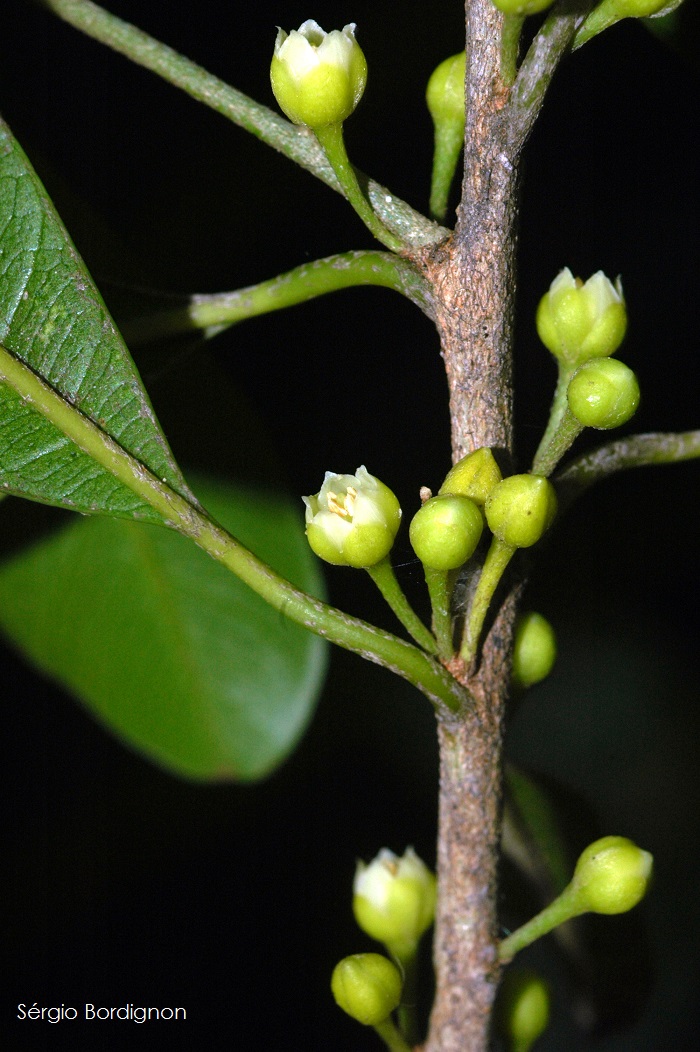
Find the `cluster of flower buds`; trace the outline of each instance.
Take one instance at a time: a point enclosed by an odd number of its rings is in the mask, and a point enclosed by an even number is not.
[[[419,941],[433,922],[436,902],[436,878],[411,847],[400,858],[388,849],[382,849],[370,864],[358,863],[353,886],[353,912],[360,928],[372,938],[384,944],[388,952],[399,967],[386,957],[375,953],[363,953],[344,958],[335,968],[331,980],[332,993],[340,1008],[361,1023],[379,1028],[392,1026],[388,1019],[401,1002],[404,983],[413,967]]]
[[[528,474],[503,478],[490,450],[481,449],[467,455],[450,470],[437,496],[427,500],[413,518],[410,528],[410,539],[416,553],[426,566],[443,570],[459,568],[471,557],[480,539],[485,518],[493,534],[512,547],[528,547],[536,543],[551,523],[556,512],[556,497],[552,485],[544,477]],[[361,466],[353,476],[327,472],[320,493],[303,498],[306,508],[306,531],[309,544],[319,557],[332,564],[368,568],[385,558],[393,545],[401,519],[401,510],[397,499],[390,489]]]
[[[620,278],[613,284],[600,270],[584,283],[565,267],[553,282],[539,303],[536,319],[537,331],[543,343],[557,359],[569,378],[567,393],[568,408],[581,426],[603,429],[618,427],[627,422],[637,410],[640,397],[639,386],[634,372],[622,363],[612,358],[623,341],[627,327],[627,314]]]

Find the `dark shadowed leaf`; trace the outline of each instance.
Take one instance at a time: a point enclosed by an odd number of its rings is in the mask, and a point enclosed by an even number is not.
[[[326,665],[326,647],[322,640],[286,619],[190,542],[162,527],[101,517],[79,520],[11,559],[0,568],[0,625],[38,667],[72,690],[103,723],[152,760],[175,773],[197,779],[252,780],[266,775],[288,755],[307,724],[321,686]],[[305,540],[300,516],[284,496],[210,482],[195,486],[204,504],[222,524],[297,585],[317,595],[323,590],[318,568]]]

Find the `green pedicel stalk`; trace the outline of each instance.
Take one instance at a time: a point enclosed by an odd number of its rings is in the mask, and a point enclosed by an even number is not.
[[[0,346],[0,381],[8,384],[29,404],[100,465],[159,512],[173,529],[187,537],[234,573],[266,601],[292,620],[332,642],[392,670],[419,688],[437,708],[458,712],[468,701],[468,696],[448,672],[425,652],[398,638],[309,596],[293,586],[255,556],[200,510],[161,481],[88,418],[69,403],[19,359]]]
[[[165,44],[129,23],[113,15],[90,0],[37,0],[40,4],[70,25],[157,75],[283,154],[338,192],[341,188],[318,143],[305,129],[297,127],[269,108],[248,97]],[[369,177],[367,184],[369,196],[376,210],[400,232],[407,245],[422,246],[438,244],[450,232],[429,220]]]
[[[389,1018],[382,1023],[375,1025],[373,1028],[378,1035],[382,1040],[390,1052],[412,1052],[412,1048],[403,1037],[393,1021]]]
[[[449,660],[454,653],[452,618],[450,608],[450,571],[438,570],[425,566],[424,571],[432,608],[433,626],[437,642],[439,655],[442,660]]]
[[[438,647],[434,637],[423,623],[410,605],[397,579],[389,555],[374,565],[365,569],[398,619],[417,644],[429,653],[438,655]]]
[[[521,36],[525,19],[524,15],[507,14],[504,19],[501,40],[501,76],[505,84],[510,87],[516,80]]]
[[[558,380],[550,412],[549,422],[534,457],[531,469],[533,473],[547,477],[552,473],[562,458],[582,431],[583,427],[570,411],[568,406],[567,395],[568,386],[578,366],[558,361]]]
[[[382,244],[394,251],[401,252],[406,249],[405,244],[385,226],[374,210],[360,187],[355,171],[349,160],[345,146],[342,123],[338,123],[315,128],[314,132],[330,163],[349,202],[372,233]]]
[[[488,552],[472,601],[467,621],[460,655],[467,665],[472,661],[476,653],[484,623],[493,596],[507,567],[517,548],[506,544],[494,536]]]

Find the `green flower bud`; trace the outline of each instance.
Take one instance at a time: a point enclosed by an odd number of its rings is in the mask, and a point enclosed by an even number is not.
[[[580,366],[570,381],[567,391],[568,404],[572,413],[582,425],[599,429],[610,429],[623,425],[632,417],[638,408],[640,397],[639,385],[634,372],[620,361],[610,358],[603,358],[589,361]]]
[[[466,60],[465,51],[448,58],[438,65],[429,79],[426,91],[426,102],[434,124],[434,151],[431,181],[430,210],[434,218],[443,220],[446,214],[450,189],[463,145],[465,122],[465,78]]]
[[[414,551],[423,564],[431,569],[442,570],[456,569],[464,564],[474,552],[480,539],[483,528],[483,517],[478,505],[467,497],[447,495],[432,497],[422,505],[411,522],[409,534]]]
[[[426,100],[429,111],[436,125],[445,122],[458,125],[461,129],[461,137],[464,133],[465,117],[465,94],[464,90],[466,65],[466,55],[464,51],[450,57],[439,64],[430,76],[426,91]]]
[[[541,615],[535,612],[528,612],[519,617],[516,625],[511,675],[513,686],[524,690],[549,676],[557,655],[556,638],[551,624]]]
[[[402,991],[402,980],[398,968],[384,956],[374,953],[364,953],[349,956],[340,961],[332,973],[331,988],[335,1001],[342,1010],[362,1024],[376,1026],[384,1022],[399,1005]]]
[[[347,565],[359,568],[371,567],[384,559],[391,549],[400,524],[401,510],[397,499],[391,490],[361,466],[354,475],[339,475],[327,471],[320,493],[302,498],[306,506],[306,535],[312,550],[323,560],[336,565]]]
[[[497,997],[495,1015],[497,1027],[512,1049],[518,1052],[528,1052],[548,1026],[550,1015],[550,993],[548,985],[536,972],[525,969],[509,969],[505,974]]]
[[[516,548],[529,547],[535,544],[550,526],[556,513],[557,503],[554,488],[546,478],[531,473],[507,477],[494,488],[485,505],[486,520],[493,534],[506,545]]]
[[[584,913],[616,914],[626,912],[638,904],[647,892],[652,878],[653,857],[625,837],[607,836],[589,845],[580,856],[571,881],[556,899],[529,921],[503,940],[499,948],[499,956],[502,962],[507,962],[524,948],[565,922]]]
[[[539,304],[536,319],[537,330],[541,340],[554,356],[569,365],[578,365],[592,358],[605,357],[614,354],[624,338],[627,325],[627,317],[620,279],[613,285],[601,270],[584,282],[579,278],[575,279],[569,269],[565,268],[560,272]]]
[[[393,953],[400,958],[413,953],[420,938],[433,922],[436,902],[436,878],[412,848],[408,848],[400,859],[388,849],[382,849],[370,865],[358,862],[353,887],[353,911],[358,924],[365,933],[388,946]]]
[[[629,839],[618,836],[607,836],[589,845],[578,858],[570,888],[581,908],[580,912],[589,911],[604,914],[616,914],[626,912],[638,904],[645,895],[649,887],[653,868],[653,858],[651,854],[639,848]]]
[[[461,495],[469,498],[482,507],[494,487],[502,480],[502,474],[490,449],[485,447],[467,454],[450,469],[439,491],[440,495],[446,494]]]
[[[299,29],[287,34],[283,29],[278,30],[270,72],[273,93],[285,115],[296,124],[302,124],[315,128],[343,122],[354,112],[364,91],[367,77],[367,67],[365,57],[355,39],[355,24],[348,24],[343,29],[325,33],[314,20],[306,20]]]
[[[545,10],[553,4],[554,0],[493,0],[495,6],[504,13],[510,15],[516,15],[521,17],[533,15]]]

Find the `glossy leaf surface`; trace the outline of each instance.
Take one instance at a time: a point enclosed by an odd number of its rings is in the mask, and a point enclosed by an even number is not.
[[[85,267],[35,172],[5,123],[0,118],[0,343],[161,479],[184,496],[190,495],[159,425],[129,353]],[[4,491],[79,511],[104,513],[158,522],[162,520],[152,508],[115,479],[9,387],[0,384],[0,484]]]
[[[266,775],[288,755],[308,721],[323,680],[326,663],[326,643],[284,617],[193,544],[164,528],[97,516],[75,522],[6,562],[0,569],[0,625],[36,666],[75,693],[104,724],[155,762],[177,774],[197,779],[252,780]],[[220,522],[294,583],[318,595],[323,589],[318,569],[304,537],[301,516],[285,497],[212,482],[195,487],[204,504]]]

